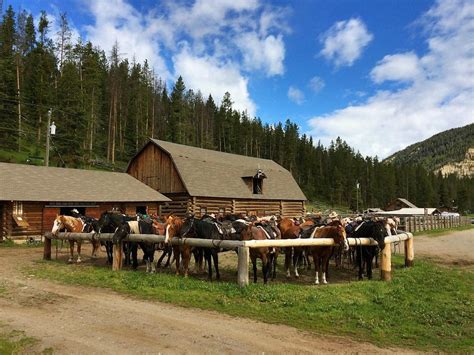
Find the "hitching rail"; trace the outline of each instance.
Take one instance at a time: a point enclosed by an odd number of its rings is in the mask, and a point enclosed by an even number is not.
[[[308,239],[253,240],[247,241],[219,240],[213,240],[193,238],[173,238],[170,244],[177,245],[185,245],[201,247],[218,247],[228,249],[238,249],[238,282],[240,286],[247,286],[249,282],[249,248],[270,247],[321,246],[330,246],[335,245],[333,239],[328,238]],[[392,236],[385,237],[385,247],[382,251],[381,256],[381,277],[383,281],[391,281],[391,243],[404,241],[405,248],[405,265],[408,267],[413,266],[414,257],[413,238],[412,233],[403,233]],[[51,259],[51,239],[68,240],[93,240],[108,241],[112,240],[113,234],[109,233],[98,234],[92,233],[71,233],[67,232],[56,235],[49,233],[45,233],[44,256],[45,261]],[[160,235],[138,234],[131,234],[124,239],[124,241],[129,241],[155,243],[164,242],[165,236]],[[114,257],[113,270],[120,270],[122,267],[122,245],[118,244],[114,246]],[[349,245],[354,246],[378,245],[372,238],[348,238]]]

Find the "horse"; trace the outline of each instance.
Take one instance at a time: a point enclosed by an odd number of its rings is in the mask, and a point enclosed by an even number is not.
[[[119,227],[115,232],[112,239],[113,243],[116,244],[120,243],[124,238],[130,234],[153,234],[154,231],[152,227],[152,223],[143,220],[133,221],[127,221],[123,223]],[[146,263],[146,272],[151,272],[155,273],[156,269],[154,263],[153,264],[154,258],[155,247],[154,243],[137,242],[128,242],[132,256],[132,265],[133,269],[138,269],[138,262],[137,258],[138,246],[143,250],[144,255],[144,259]]]
[[[302,247],[285,247],[285,268],[288,278],[291,277],[290,270],[290,265],[293,265],[294,274],[298,279],[299,275],[297,265],[300,257],[303,251]],[[278,223],[278,227],[281,233],[281,239],[298,239],[302,230],[301,225],[296,225],[292,219],[284,218]]]
[[[268,278],[272,271],[272,266],[276,265],[275,259],[276,261],[277,253],[276,248],[268,247],[260,247],[258,248],[250,248],[250,258],[252,262],[253,267],[253,271],[254,283],[258,282],[257,281],[257,258],[261,259],[262,263],[262,271],[264,282],[264,284],[267,284]],[[254,223],[248,225],[242,226],[241,240],[265,240],[269,239],[268,234],[263,227],[259,226]],[[275,269],[273,269],[273,280],[275,277]]]
[[[82,219],[64,215],[57,215],[54,221],[51,233],[56,236],[60,230],[65,229],[69,232],[79,233],[86,232],[85,229],[87,225]],[[70,250],[70,256],[68,260],[69,263],[72,263],[74,259],[74,243],[77,242],[77,253],[78,255],[76,263],[81,263],[81,251],[82,241],[78,240],[69,240]],[[98,243],[93,241],[93,255],[94,257],[98,247],[95,245]],[[91,232],[88,228],[87,232]]]
[[[160,268],[164,258],[168,256],[167,260],[164,266],[165,268],[169,266],[170,264],[170,260],[173,253],[173,249],[170,245],[163,243],[165,242],[161,242],[156,244],[156,250],[161,250],[162,254],[158,260],[156,266],[158,268]],[[158,222],[156,219],[153,219],[152,225],[153,231],[154,234],[161,235],[165,235],[166,233],[167,228],[167,224]]]
[[[277,225],[277,218],[272,217],[266,220],[265,219],[261,219],[253,224],[258,228],[262,228],[265,233],[266,239],[281,239],[281,232]],[[268,272],[272,275],[272,280],[276,279],[276,274],[277,260],[280,252],[280,248],[273,247],[269,249],[271,254],[269,268]]]
[[[185,220],[179,217],[171,215],[166,218],[165,245],[169,245],[169,241],[175,237],[183,238],[187,235],[191,228],[191,225],[187,225],[185,230]],[[180,275],[181,265],[181,258],[183,261],[182,269],[184,277],[187,277],[188,275],[189,264],[192,247],[188,245],[172,245],[173,252],[175,259],[176,271],[176,275]]]
[[[349,245],[346,236],[346,232],[344,227],[340,221],[334,221],[327,225],[319,227],[315,227],[314,231],[311,236],[311,238],[331,238],[345,251],[349,250]],[[328,271],[329,260],[334,250],[334,246],[312,246],[308,248],[313,257],[313,261],[315,266],[315,284],[319,284],[319,272],[322,267],[322,283],[327,284],[326,276]]]
[[[137,219],[135,217],[131,217],[115,211],[107,211],[102,213],[97,223],[98,230],[95,232],[102,233],[115,233],[120,226],[124,223],[128,221],[132,221]],[[107,262],[111,265],[113,261],[113,241],[105,241],[105,245],[107,254]],[[125,265],[130,264],[130,252],[128,251],[129,247],[128,243],[124,243]]]
[[[359,270],[358,272],[359,280],[363,280],[363,265],[366,264],[366,274],[368,279],[372,279],[372,265],[374,257],[378,254],[379,249],[382,250],[385,246],[385,238],[387,234],[383,221],[376,221],[368,220],[362,222],[352,233],[352,238],[373,238],[378,244],[378,246],[362,246],[360,245],[356,247],[356,259]]]

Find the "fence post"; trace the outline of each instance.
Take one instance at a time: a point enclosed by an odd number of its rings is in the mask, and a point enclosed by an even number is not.
[[[43,259],[46,260],[51,260],[51,239],[47,237],[45,237],[44,240],[44,250]]]
[[[405,266],[408,267],[412,267],[414,264],[414,247],[413,238],[408,238],[410,239],[405,240],[404,244],[405,252]]]
[[[381,257],[381,279],[384,281],[391,281],[391,243],[386,243],[384,249],[382,250]]]
[[[123,242],[119,243],[114,243],[113,246],[113,261],[112,270],[114,271],[121,270],[122,268],[123,247]]]
[[[240,287],[244,287],[248,286],[249,282],[249,247],[239,247],[238,250],[238,283]]]

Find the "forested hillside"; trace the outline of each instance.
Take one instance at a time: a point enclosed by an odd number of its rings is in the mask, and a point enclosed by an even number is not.
[[[433,171],[448,163],[462,161],[468,149],[474,147],[474,123],[466,126],[448,130],[435,135],[421,142],[416,143],[388,157],[385,161],[397,164],[410,163],[421,163],[428,171]]]
[[[151,137],[217,150],[272,159],[291,171],[309,199],[318,199],[334,204],[356,207],[356,184],[360,183],[359,208],[383,206],[394,197],[405,197],[419,206],[459,206],[461,211],[474,210],[474,180],[434,175],[420,165],[410,163],[399,165],[382,163],[376,158],[360,156],[339,137],[327,148],[298,131],[298,126],[289,120],[274,126],[264,123],[259,119],[233,109],[231,94],[226,93],[222,102],[215,102],[211,96],[205,97],[198,91],[189,90],[180,76],[170,89],[155,71],[146,63],[131,62],[119,55],[121,49],[115,46],[111,53],[106,53],[92,43],[72,40],[66,15],[61,16],[59,34],[52,34],[47,16],[43,11],[36,27],[32,16],[24,11],[16,14],[10,6],[3,15],[0,27],[0,151],[5,160],[21,160],[24,156],[44,157],[48,110],[52,108],[52,118],[58,129],[52,140],[51,164],[70,167],[119,169]]]

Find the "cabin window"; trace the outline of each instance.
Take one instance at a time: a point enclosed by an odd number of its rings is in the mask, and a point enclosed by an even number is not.
[[[80,215],[84,216],[85,214],[85,207],[61,207],[60,210],[59,214],[61,215],[72,216],[76,216],[76,213],[78,212]],[[72,210],[76,210],[77,212],[75,212]]]
[[[13,204],[13,215],[16,216],[22,216],[23,214],[23,206],[22,202],[15,201]]]

